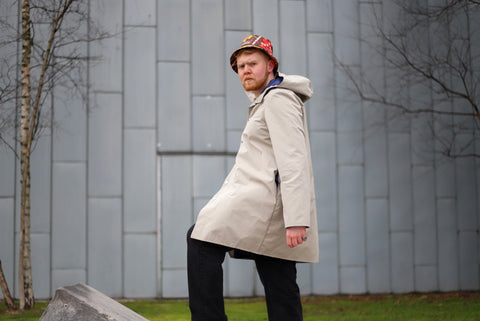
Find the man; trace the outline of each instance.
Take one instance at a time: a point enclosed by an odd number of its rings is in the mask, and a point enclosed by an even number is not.
[[[193,321],[208,321],[227,320],[224,309],[223,294],[223,274],[222,265],[227,251],[233,256],[253,259],[264,287],[269,321],[285,320],[292,321],[303,320],[299,289],[296,282],[296,262],[316,262],[318,258],[318,240],[313,175],[305,109],[303,103],[313,95],[310,80],[300,76],[289,76],[278,73],[278,61],[273,55],[273,49],[270,40],[257,35],[251,35],[244,39],[241,45],[230,57],[231,67],[238,75],[246,92],[252,102],[248,111],[248,119],[234,165],[221,188],[200,212],[195,225],[187,233],[189,302]]]

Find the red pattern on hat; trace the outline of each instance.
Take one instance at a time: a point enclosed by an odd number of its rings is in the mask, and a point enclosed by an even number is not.
[[[231,66],[235,72],[237,72],[236,57],[239,52],[243,49],[251,47],[252,48],[257,48],[261,50],[267,54],[274,61],[275,65],[274,73],[275,71],[275,74],[278,67],[278,62],[273,55],[273,48],[272,43],[268,39],[258,35],[250,35],[245,37],[242,42],[239,48],[235,51],[233,53],[230,58],[230,62]]]

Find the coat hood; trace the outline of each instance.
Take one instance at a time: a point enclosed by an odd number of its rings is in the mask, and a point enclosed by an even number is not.
[[[284,79],[279,85],[277,85],[269,88],[256,98],[252,92],[246,92],[247,95],[251,102],[258,102],[262,100],[264,95],[272,88],[283,88],[291,90],[297,94],[304,103],[311,98],[313,94],[313,90],[311,82],[308,78],[302,76],[296,75],[287,75],[280,73],[277,74]]]

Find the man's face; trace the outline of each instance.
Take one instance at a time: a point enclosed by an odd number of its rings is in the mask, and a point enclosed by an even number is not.
[[[246,52],[240,52],[237,58],[238,75],[245,90],[253,92],[258,96],[267,85],[270,80],[274,78],[273,73],[274,64],[272,60],[268,59],[264,54],[258,51],[250,51]]]

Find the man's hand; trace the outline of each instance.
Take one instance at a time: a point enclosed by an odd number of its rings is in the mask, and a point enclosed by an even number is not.
[[[294,227],[289,227],[286,229],[286,233],[287,245],[291,248],[293,248],[303,243],[306,239],[306,227],[302,226],[296,226]]]

